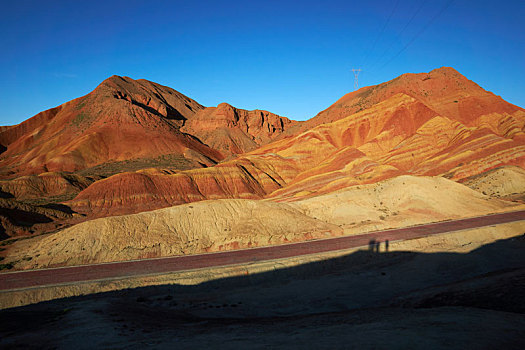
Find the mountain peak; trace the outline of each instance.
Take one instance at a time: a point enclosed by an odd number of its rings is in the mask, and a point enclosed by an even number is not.
[[[426,73],[407,73],[381,84],[364,87],[356,91],[346,94],[331,106],[303,124],[300,129],[292,130],[296,132],[301,132],[317,125],[334,121],[368,108],[398,93],[403,93],[419,101],[439,114],[460,122],[468,126],[472,126],[480,116],[494,112],[504,112],[511,113],[521,108],[510,104],[499,97],[485,90],[475,83],[464,76],[452,67],[441,67]]]
[[[98,86],[109,85],[114,84],[131,83],[135,82],[135,80],[131,78],[126,76],[113,75],[103,80]]]
[[[99,84],[95,90],[88,95],[89,104],[99,106],[107,105],[107,108],[119,108],[120,104],[115,104],[115,99],[120,100],[125,100],[133,105],[138,106],[152,113],[169,119],[186,120],[204,107],[192,99],[173,89],[144,79],[135,80],[126,76],[113,75]]]
[[[444,74],[444,75],[447,74],[462,75],[455,69],[453,67],[443,66],[444,67],[437,68],[429,72],[429,74],[435,73]]]

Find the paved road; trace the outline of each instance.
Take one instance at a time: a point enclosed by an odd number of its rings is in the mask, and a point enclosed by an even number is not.
[[[349,236],[274,246],[222,252],[196,255],[150,259],[69,267],[13,272],[0,273],[0,292],[28,288],[106,279],[115,279],[119,278],[213,267],[276,259],[367,246],[371,240],[384,242],[385,240],[394,241],[418,238],[435,234],[525,220],[525,210],[472,218],[423,225],[412,227],[373,232],[355,236]]]

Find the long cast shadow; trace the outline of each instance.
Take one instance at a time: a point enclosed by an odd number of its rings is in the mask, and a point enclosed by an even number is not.
[[[466,307],[525,314],[525,303],[522,297],[525,292],[525,235],[485,245],[466,254],[454,253],[385,252],[385,242],[381,253],[376,251],[376,243],[369,245],[374,249],[358,251],[341,257],[258,273],[217,279],[194,285],[183,285],[179,284],[144,287],[62,299],[0,311],[0,335],[27,331],[27,319],[33,320],[33,330],[61,317],[61,311],[101,304],[100,314],[117,315],[123,320],[133,320],[152,331],[167,329],[205,322],[206,327],[220,327],[250,323],[257,324],[273,324],[281,320],[300,319],[322,315],[338,315],[380,308],[407,308],[411,309],[449,307]],[[243,269],[239,267],[239,273],[243,273]]]

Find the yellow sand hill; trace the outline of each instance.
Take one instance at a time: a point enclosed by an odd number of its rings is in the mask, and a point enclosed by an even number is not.
[[[405,226],[451,219],[468,217],[503,211],[522,209],[522,205],[489,197],[456,182],[439,177],[400,176],[380,183],[353,187],[333,193],[291,203],[278,203],[267,200],[262,201],[234,199],[204,201],[130,215],[102,218],[85,222],[53,234],[15,243],[9,249],[9,261],[17,261],[15,268],[27,269],[53,266],[85,264],[163,256],[182,255],[252,247],[359,233],[373,230]]]

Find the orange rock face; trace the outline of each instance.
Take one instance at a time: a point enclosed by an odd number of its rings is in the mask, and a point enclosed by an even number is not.
[[[75,198],[67,203],[74,211],[95,217],[141,212],[186,203],[210,199],[231,198],[260,199],[285,185],[296,173],[295,169],[289,167],[287,163],[279,159],[271,159],[265,156],[261,157],[251,157],[241,158],[209,168],[196,169],[169,174],[141,172],[123,173],[96,182],[84,190]],[[278,173],[274,167],[280,164]]]
[[[183,155],[189,151],[194,151],[200,157],[189,157],[196,164],[206,158],[209,166],[220,159],[220,154],[192,137],[179,131],[180,126],[185,118],[203,106],[171,89],[145,81],[138,81],[114,76],[101,83],[92,93],[51,110],[43,112],[23,123],[7,130],[0,135],[0,143],[8,148],[1,154],[0,167],[4,175],[36,174],[48,171],[63,171],[74,172],[111,161],[122,161],[128,159],[155,157],[164,154],[174,154]]]
[[[196,136],[206,144],[213,148],[218,150],[225,156],[240,154],[250,151],[270,142],[276,137],[292,126],[299,123],[266,111],[258,110],[249,111],[236,108],[226,103],[221,103],[216,107],[212,107],[201,110],[194,116],[186,122],[184,126],[181,130],[188,133]]]
[[[289,135],[295,135],[318,125],[335,121],[368,108],[397,94],[402,93],[418,100],[440,115],[460,122],[466,126],[477,126],[480,117],[487,116],[492,113],[509,115],[519,110],[524,110],[507,102],[501,98],[487,91],[468,79],[452,68],[443,67],[427,73],[404,74],[388,82],[378,85],[365,87],[344,96],[331,106],[303,124],[295,126],[284,134]]]
[[[237,110],[231,107],[232,115],[220,112],[222,107],[215,108],[211,113],[195,101],[170,88],[144,80],[135,80],[125,77],[113,76],[102,83],[90,94],[39,114],[21,124],[0,130],[0,144],[5,150],[0,156],[0,177],[7,178],[19,175],[34,174],[50,171],[61,171],[74,172],[107,163],[115,163],[136,159],[152,159],[167,155],[179,158],[180,164],[174,164],[175,168],[186,169],[213,165],[231,153],[242,153],[270,140],[284,130],[284,126],[293,122],[267,112]],[[200,140],[201,137],[215,145],[235,145],[230,153],[218,150]],[[209,129],[220,126],[217,132]],[[187,123],[186,131],[180,130]],[[231,123],[225,120],[232,117]],[[195,117],[195,122],[189,122]]]

